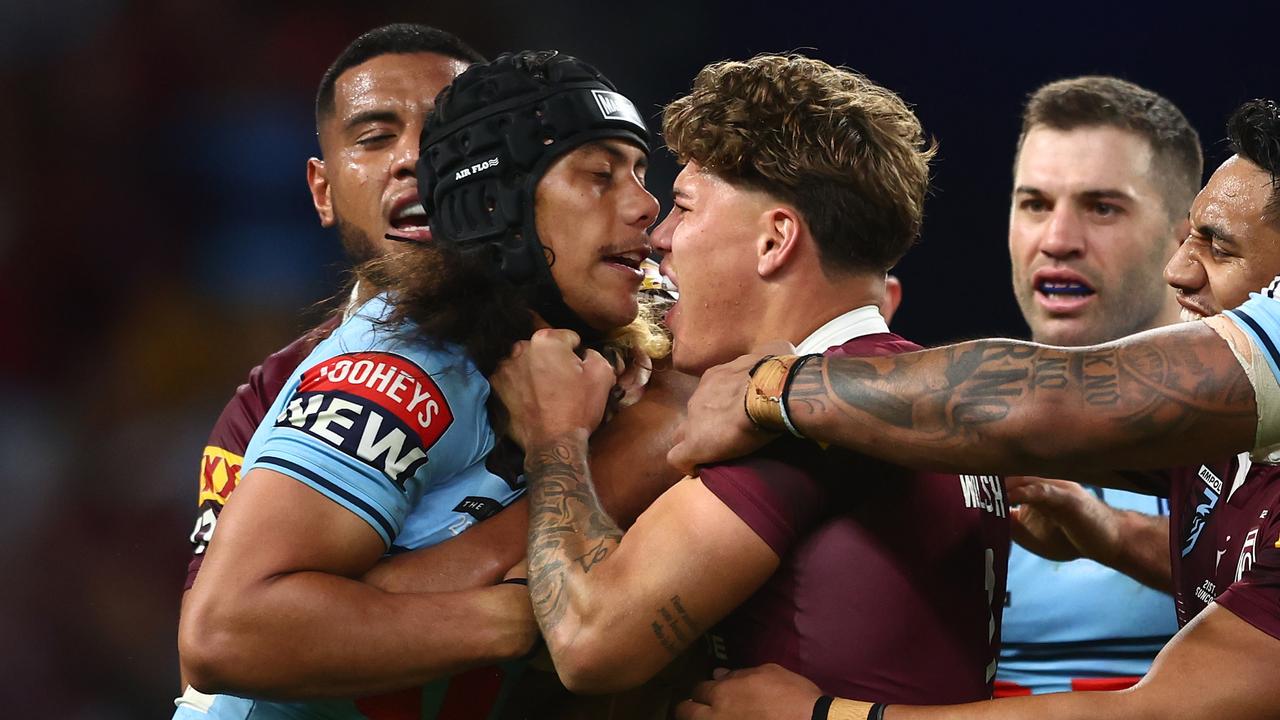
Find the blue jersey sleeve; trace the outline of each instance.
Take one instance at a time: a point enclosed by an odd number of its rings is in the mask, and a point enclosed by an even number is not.
[[[1251,293],[1249,299],[1239,307],[1225,313],[1252,341],[1265,357],[1272,373],[1276,378],[1280,380],[1280,299],[1275,298],[1275,293],[1280,287],[1280,276],[1275,281],[1260,293]]]
[[[249,445],[243,475],[258,466],[286,474],[320,492],[368,522],[390,548],[419,499],[430,490],[481,464],[495,443],[484,406],[490,390],[487,382],[461,352],[413,340],[411,333],[396,334],[376,326],[362,310],[316,349],[289,381]]]

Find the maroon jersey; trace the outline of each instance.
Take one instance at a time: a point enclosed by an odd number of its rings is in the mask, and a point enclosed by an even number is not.
[[[1171,557],[1179,624],[1184,625],[1214,601],[1269,635],[1280,639],[1280,517],[1280,466],[1250,462],[1246,453],[1230,460],[1176,469],[1168,476],[1171,514]]]
[[[214,425],[201,460],[199,478],[198,516],[190,539],[194,549],[183,590],[190,589],[197,575],[219,514],[227,499],[237,486],[244,453],[252,436],[289,377],[320,341],[326,337],[341,322],[341,317],[335,315],[268,357],[250,372],[248,382],[239,386]]]
[[[1005,587],[1010,536],[1002,477],[994,476],[958,476],[910,471],[836,448],[821,450],[813,444],[787,439],[741,461],[706,467],[701,473],[702,482],[759,535],[782,558],[780,568],[755,594],[712,631],[711,645],[719,660],[736,668],[774,662],[813,680],[827,693],[892,703],[953,704],[991,697]],[[896,354],[920,349],[894,334],[865,335],[828,351],[828,355],[861,356]]]

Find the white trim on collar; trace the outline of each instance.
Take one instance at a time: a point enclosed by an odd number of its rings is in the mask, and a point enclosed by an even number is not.
[[[797,354],[805,354],[822,353],[831,348],[862,336],[890,332],[887,324],[881,315],[877,305],[866,305],[847,312],[829,321],[815,331],[797,346]]]

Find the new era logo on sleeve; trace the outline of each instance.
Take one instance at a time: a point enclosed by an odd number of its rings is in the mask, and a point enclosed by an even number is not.
[[[646,127],[640,115],[630,100],[619,93],[603,90],[593,90],[591,91],[602,114],[605,119],[615,119],[630,122],[642,130]]]
[[[383,473],[400,488],[428,460],[427,452],[454,421],[453,414],[441,390],[428,374],[411,361],[389,353],[366,352],[338,355],[304,371],[298,390],[275,420],[276,427],[295,427]]]

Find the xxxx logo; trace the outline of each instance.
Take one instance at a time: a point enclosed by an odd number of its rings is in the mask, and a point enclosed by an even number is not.
[[[226,499],[235,489],[239,481],[243,457],[216,446],[206,446],[201,462],[199,503],[204,504],[207,500],[219,505],[225,504]]]

